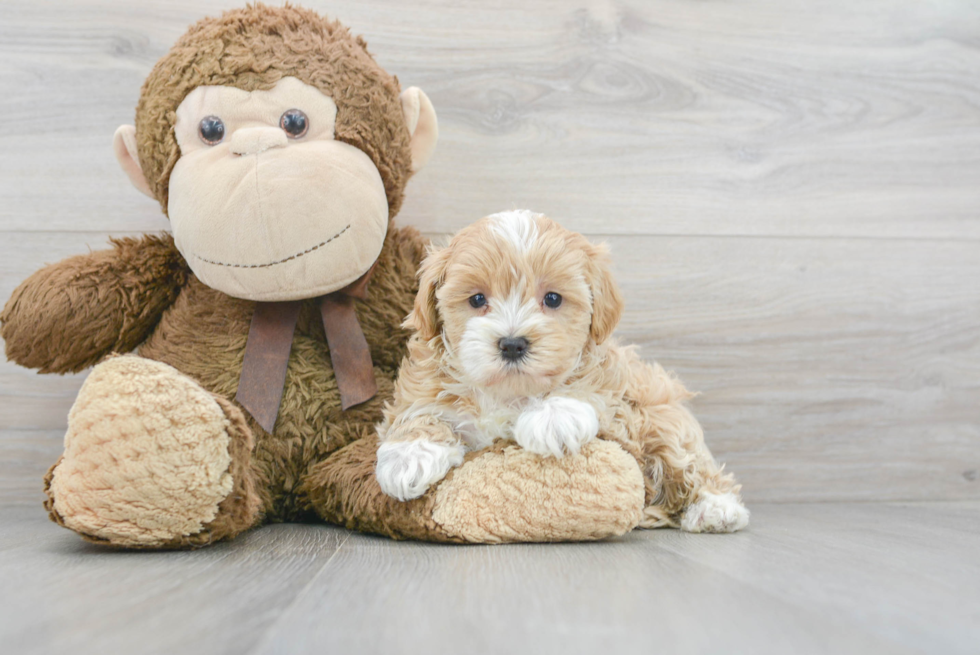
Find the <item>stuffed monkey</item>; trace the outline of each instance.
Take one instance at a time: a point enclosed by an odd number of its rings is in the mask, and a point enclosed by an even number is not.
[[[577,457],[547,460],[502,443],[476,454],[423,497],[403,504],[382,494],[374,478],[376,430],[406,348],[408,332],[400,325],[412,307],[425,243],[416,230],[393,226],[407,180],[433,153],[438,131],[433,105],[417,87],[400,90],[398,80],[377,65],[360,37],[306,9],[255,5],[196,23],[153,68],[142,89],[134,125],[116,131],[114,153],[136,188],[160,202],[173,233],[114,240],[111,249],[70,258],[36,272],[16,289],[0,316],[8,359],[44,373],[77,372],[94,365],[70,411],[63,455],[46,475],[46,506],[52,519],[95,543],[132,548],[192,548],[227,539],[264,522],[318,519],[388,536],[452,542],[579,540],[622,534],[640,522],[644,482],[635,460],[614,444],[600,441]]]

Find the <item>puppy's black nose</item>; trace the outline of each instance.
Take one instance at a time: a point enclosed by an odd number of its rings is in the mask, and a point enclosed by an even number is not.
[[[504,337],[498,343],[503,358],[510,361],[516,361],[525,356],[529,344],[528,340],[522,337]]]

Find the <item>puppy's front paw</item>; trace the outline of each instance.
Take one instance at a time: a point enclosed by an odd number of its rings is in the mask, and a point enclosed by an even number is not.
[[[749,512],[733,493],[717,494],[703,492],[696,503],[688,507],[681,518],[681,527],[684,531],[697,533],[702,532],[726,533],[740,530],[747,526],[749,521]]]
[[[578,400],[562,397],[550,397],[525,411],[518,418],[514,427],[514,437],[517,443],[526,450],[542,455],[551,455],[561,458],[565,453],[577,454],[582,446],[596,437],[599,429],[598,417],[594,408],[587,403]]]
[[[462,464],[465,448],[461,445],[449,445],[423,440],[410,440],[412,441],[385,442],[379,446],[377,456],[376,477],[383,492],[388,495],[401,501],[406,501],[420,497],[434,483],[442,479],[451,468]]]

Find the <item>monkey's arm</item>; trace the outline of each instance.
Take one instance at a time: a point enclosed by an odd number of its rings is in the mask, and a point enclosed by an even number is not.
[[[0,333],[4,339],[7,358],[25,367],[38,369],[43,373],[77,372],[93,364],[110,352],[129,352],[145,340],[165,309],[172,304],[187,280],[189,269],[176,248],[171,235],[146,235],[140,238],[112,239],[113,248],[72,257],[39,270],[22,283],[14,292],[0,315]]]

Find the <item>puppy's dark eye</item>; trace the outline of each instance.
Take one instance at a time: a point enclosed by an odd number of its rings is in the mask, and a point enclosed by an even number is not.
[[[302,137],[307,133],[309,126],[309,122],[305,113],[298,109],[290,109],[283,113],[280,119],[280,126],[286,133],[289,138],[296,139]]]
[[[199,125],[199,135],[202,141],[208,145],[212,146],[221,142],[225,133],[225,126],[220,118],[212,115],[202,119]]]
[[[562,302],[562,297],[560,294],[553,292],[549,292],[544,295],[544,303],[547,307],[552,308],[556,308],[560,306]]]
[[[470,305],[474,308],[481,308],[487,304],[487,300],[483,293],[477,293],[468,299]]]

